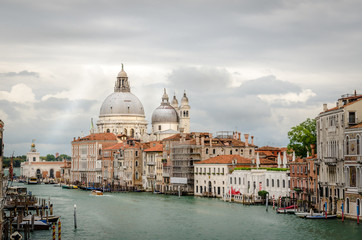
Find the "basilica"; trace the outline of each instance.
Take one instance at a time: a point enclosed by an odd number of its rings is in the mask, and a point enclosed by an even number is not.
[[[147,133],[147,123],[143,106],[140,100],[135,95],[131,93],[130,83],[122,63],[122,68],[118,75],[115,83],[114,92],[109,95],[104,101],[100,109],[99,119],[97,122],[97,129],[98,133],[113,133],[117,135],[123,135],[143,141],[158,141],[178,133],[190,133],[190,107],[188,98],[185,91],[181,100],[180,106],[176,97],[174,94],[171,104],[165,88],[160,106],[155,109],[152,115],[152,120],[151,133]]]

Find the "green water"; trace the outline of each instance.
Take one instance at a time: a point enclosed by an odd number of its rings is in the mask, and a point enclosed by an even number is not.
[[[226,203],[218,199],[212,199],[193,197],[181,197],[180,199],[176,196],[159,195],[148,193],[107,193],[103,196],[93,196],[88,191],[64,189],[50,185],[27,185],[28,190],[39,197],[48,198],[49,196],[54,204],[55,214],[61,215],[62,225],[62,239],[192,239],[234,239],[304,239],[362,239],[362,223],[359,227],[355,221],[327,220],[308,220],[299,218],[294,215],[286,215],[276,214],[270,207],[267,213],[264,206],[245,206],[233,203]],[[47,231],[37,231],[33,233],[32,239],[51,239],[51,230]],[[77,207],[77,220],[78,228],[74,231],[73,211],[75,203]]]

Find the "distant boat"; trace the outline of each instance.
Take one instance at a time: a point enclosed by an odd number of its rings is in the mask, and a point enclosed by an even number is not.
[[[62,188],[67,189],[78,189],[78,187],[74,185],[62,185]]]
[[[326,216],[322,214],[323,215],[312,215],[310,216],[308,215],[304,218],[309,219],[327,219],[325,218],[329,219],[332,219],[337,217],[337,215],[327,215],[327,218]]]
[[[46,220],[44,219],[42,220],[35,220],[34,223],[34,230],[49,230],[49,229],[51,225],[50,223],[46,223]],[[26,225],[27,225],[31,227],[31,222],[29,221],[23,221],[19,224],[22,228],[23,227]],[[13,225],[17,226],[17,222],[13,222]]]
[[[35,177],[32,177],[28,178],[28,179],[27,183],[30,184],[38,184],[39,182],[37,178]]]
[[[96,190],[92,190],[92,195],[101,195],[99,196],[103,195],[103,192]]]
[[[319,216],[324,214],[322,213],[312,213],[312,214],[309,212],[295,212],[295,216],[296,215],[301,218],[306,218],[308,216]]]

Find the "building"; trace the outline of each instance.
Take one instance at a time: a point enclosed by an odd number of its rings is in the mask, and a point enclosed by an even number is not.
[[[144,108],[140,100],[135,95],[131,93],[130,82],[129,84],[127,73],[125,72],[122,63],[122,69],[118,74],[113,93],[108,96],[104,101],[101,107],[100,112],[99,119],[97,123],[98,133],[113,133],[117,135],[124,134],[130,137],[138,139],[147,134],[147,122],[145,118]]]
[[[360,209],[359,214],[360,218],[362,215],[361,205],[362,197],[362,142],[362,123],[361,123],[345,129],[345,142],[346,140],[344,163],[345,161],[345,181],[346,185],[345,198],[345,209],[344,213],[347,218],[357,218],[357,205]]]
[[[309,172],[307,159],[303,158],[298,158],[293,161],[289,163],[290,173],[290,196],[293,202],[299,207],[304,207],[305,210],[307,206],[310,201],[309,190]]]
[[[63,162],[63,166],[60,167],[60,173],[61,177],[60,181],[63,183],[69,184],[71,181],[71,161],[66,161],[65,159]]]
[[[161,191],[163,176],[162,177],[163,171],[163,166],[162,162],[163,152],[163,147],[161,143],[157,142],[152,142],[154,143],[150,143],[150,148],[145,149],[144,151],[143,170],[144,168],[143,175],[144,173],[143,180],[144,178],[143,184],[143,188],[147,191]]]
[[[0,118],[0,197],[1,201],[0,208],[0,239],[4,239],[2,238],[3,236],[3,207],[4,207],[2,203],[3,203],[4,191],[3,193],[4,188],[4,184],[3,175],[4,177],[3,168],[3,152],[4,146],[3,139],[4,123]]]
[[[214,157],[201,161],[195,163],[194,180],[194,196],[202,196],[223,197],[228,190],[229,185],[228,180],[229,172],[236,167],[251,167],[255,166],[250,159],[245,158],[239,155],[223,155]]]
[[[71,176],[71,182],[77,184],[86,186],[93,185],[103,185],[102,170],[102,149],[117,144],[117,137],[112,133],[91,133],[90,135],[80,138],[81,137],[76,138],[71,142],[72,146],[72,153]]]
[[[346,178],[344,168],[344,154],[349,155],[346,151],[349,143],[349,138],[345,139],[345,129],[357,125],[362,119],[362,95],[358,95],[355,91],[353,95],[347,94],[338,99],[336,107],[328,109],[327,104],[323,104],[323,111],[316,118],[317,143],[318,155],[317,167],[319,168],[319,177],[318,181],[319,187],[319,210],[323,210],[325,203],[327,203],[327,211],[330,213],[340,213],[341,205],[345,195],[345,180]]]
[[[188,99],[185,92],[182,98],[180,107],[177,102],[176,96],[173,97],[172,104],[170,104],[168,96],[164,88],[164,92],[160,106],[155,109],[152,115],[152,134],[156,137],[155,140],[161,140],[181,132],[186,133],[190,133],[190,108]]]
[[[21,165],[20,172],[21,176],[26,177],[24,178],[36,177],[39,179],[48,179],[46,178],[60,179],[61,175],[61,167],[65,164],[61,161],[42,161],[40,158],[40,153],[36,151],[35,145],[34,141],[31,145],[31,149],[30,150],[26,155],[26,162],[22,162]]]

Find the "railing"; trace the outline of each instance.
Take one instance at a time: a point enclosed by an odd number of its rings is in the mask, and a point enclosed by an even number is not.
[[[155,162],[147,162],[147,165],[150,166],[154,166],[155,164]]]
[[[337,159],[333,157],[326,157],[325,159],[324,157],[324,162],[327,164],[336,164],[337,163]]]

